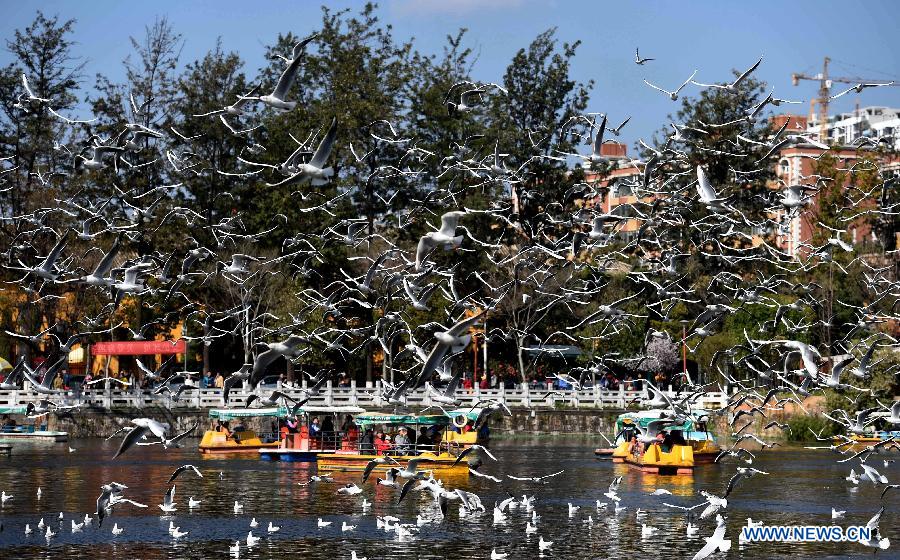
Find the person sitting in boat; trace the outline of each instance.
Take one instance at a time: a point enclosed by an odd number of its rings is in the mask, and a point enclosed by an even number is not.
[[[682,446],[687,445],[687,441],[685,439],[682,430],[672,430],[670,433],[672,444],[673,446],[678,445]]]
[[[639,443],[636,436],[632,435],[627,447],[627,454],[638,456],[639,454]]]
[[[376,435],[374,442],[374,447],[377,455],[383,455],[392,448],[392,444],[388,440],[383,432],[379,431]]]
[[[319,418],[316,416],[311,419],[309,427],[309,434],[310,438],[320,438],[322,430]]]
[[[321,436],[324,442],[331,447],[334,447],[336,438],[334,423],[334,421],[331,415],[326,415],[322,423]]]
[[[394,447],[396,452],[401,455],[405,455],[409,453],[411,449],[411,443],[407,431],[407,427],[401,426],[398,433],[394,439]]]

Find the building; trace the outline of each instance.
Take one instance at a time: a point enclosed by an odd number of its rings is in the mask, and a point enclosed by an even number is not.
[[[634,215],[630,205],[636,202],[637,198],[633,193],[633,186],[640,181],[643,173],[638,161],[628,158],[626,144],[607,142],[601,148],[601,154],[607,161],[608,167],[603,173],[593,172],[586,169],[585,174],[586,181],[592,184],[596,189],[602,193],[600,198],[588,204],[604,214],[612,214],[624,216]],[[625,241],[630,240],[640,228],[641,222],[636,219],[631,219],[617,227],[618,236]]]
[[[826,134],[828,142],[841,145],[849,145],[864,137],[874,140],[881,140],[894,149],[900,149],[900,109],[876,106],[871,106],[857,109],[851,112],[839,113],[828,117]],[[819,123],[816,117],[809,121],[808,130],[819,130]]]

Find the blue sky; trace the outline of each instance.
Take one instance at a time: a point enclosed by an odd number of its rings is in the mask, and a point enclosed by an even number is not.
[[[797,87],[791,86],[791,72],[817,73],[825,55],[832,57],[832,75],[885,79],[900,78],[900,5],[895,1],[843,2],[795,0],[788,2],[736,2],[714,1],[669,2],[498,0],[384,0],[379,9],[382,20],[393,25],[398,38],[414,37],[419,50],[440,53],[445,37],[461,27],[469,27],[468,44],[479,52],[474,78],[498,82],[514,53],[547,27],[558,26],[558,37],[565,41],[583,40],[572,71],[577,80],[596,80],[589,111],[607,112],[616,124],[629,115],[633,118],[622,134],[630,149],[636,139],[651,135],[679,105],[643,84],[642,78],[671,90],[697,69],[698,82],[720,81],[730,77],[730,68],[745,69],[764,56],[756,76],[768,82],[779,97],[805,101],[789,110],[806,115],[818,84],[804,81]],[[78,20],[75,30],[78,53],[87,58],[88,83],[98,71],[115,79],[123,77],[121,60],[131,52],[129,36],[142,37],[145,26],[164,14],[186,38],[181,62],[189,62],[203,55],[221,35],[225,49],[241,52],[250,78],[263,63],[264,45],[272,43],[279,32],[309,33],[320,20],[320,1],[249,2],[245,0],[123,2],[108,0],[72,1],[45,0],[39,3],[44,12]],[[846,95],[833,104],[832,112],[851,111],[856,103],[900,107],[900,87],[885,87]],[[33,19],[37,2],[4,2],[0,34],[5,40]],[[633,63],[635,47],[656,60],[642,67]],[[361,2],[327,2],[332,8],[359,7]],[[0,51],[0,65],[10,62],[9,52]],[[689,85],[684,91],[689,95],[697,90]]]

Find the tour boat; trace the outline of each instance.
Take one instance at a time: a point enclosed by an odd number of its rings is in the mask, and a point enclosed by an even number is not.
[[[279,442],[275,434],[261,436],[252,430],[245,428],[241,429],[233,429],[230,434],[212,429],[206,431],[201,439],[199,450],[201,454],[216,454],[257,453],[259,449],[279,447]],[[268,418],[281,418],[288,415],[289,410],[284,407],[269,407],[271,408],[246,409],[211,409],[208,416],[214,420],[224,421],[240,420],[259,417]]]
[[[708,415],[706,411],[695,410],[691,416],[680,423],[666,425],[664,429],[670,436],[668,451],[664,451],[660,445],[653,443],[635,447],[631,443],[632,436],[640,433],[637,427],[646,428],[651,422],[675,416],[673,411],[652,410],[621,414],[616,421],[616,445],[611,454],[614,463],[625,463],[642,471],[661,474],[690,474],[697,465],[712,464],[721,450],[714,438],[707,430],[705,419]]]
[[[355,406],[305,406],[295,412],[298,425],[293,432],[286,422],[282,422],[279,445],[275,447],[266,447],[258,450],[260,459],[270,461],[299,462],[315,462],[319,454],[352,449],[358,438],[358,429],[355,423],[347,430],[336,429],[344,425],[343,417],[365,413],[365,409]],[[319,425],[320,432],[310,437],[310,426],[313,418],[330,418],[333,429],[322,432],[323,423]]]
[[[8,425],[0,426],[0,440],[21,440],[55,442],[64,442],[68,441],[68,433],[63,431],[46,430],[47,424],[40,425],[36,424],[38,417],[34,417],[35,425]],[[0,406],[0,414],[6,415],[26,415],[28,408],[25,406]]]
[[[372,412],[358,415],[353,420],[359,428],[360,438],[337,451],[318,455],[317,464],[320,472],[363,472],[371,460],[381,457],[367,441],[367,432],[374,433],[377,428],[386,434],[404,427],[418,436],[405,450],[396,454],[390,449],[384,452],[401,464],[411,459],[422,459],[419,469],[450,475],[468,475],[469,463],[465,461],[457,462],[457,455],[467,446],[486,443],[487,430],[478,431],[474,429],[482,415],[483,411],[477,408],[450,411],[446,414],[434,415],[392,414]],[[428,432],[439,437],[438,443],[422,443],[420,434],[423,428]],[[373,472],[384,472],[396,465],[387,462],[376,464]]]

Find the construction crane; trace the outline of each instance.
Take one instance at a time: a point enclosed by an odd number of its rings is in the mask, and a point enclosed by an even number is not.
[[[830,76],[828,70],[831,59],[825,56],[822,72],[812,75],[797,73],[791,74],[793,86],[799,85],[800,80],[819,81],[818,97],[811,100],[809,117],[811,121],[814,114],[814,108],[818,106],[818,121],[819,125],[818,138],[820,142],[828,142],[827,122],[831,88],[833,83],[857,84],[866,83],[884,83],[888,81],[882,78],[874,79],[840,76]],[[889,85],[900,86],[900,79]]]

